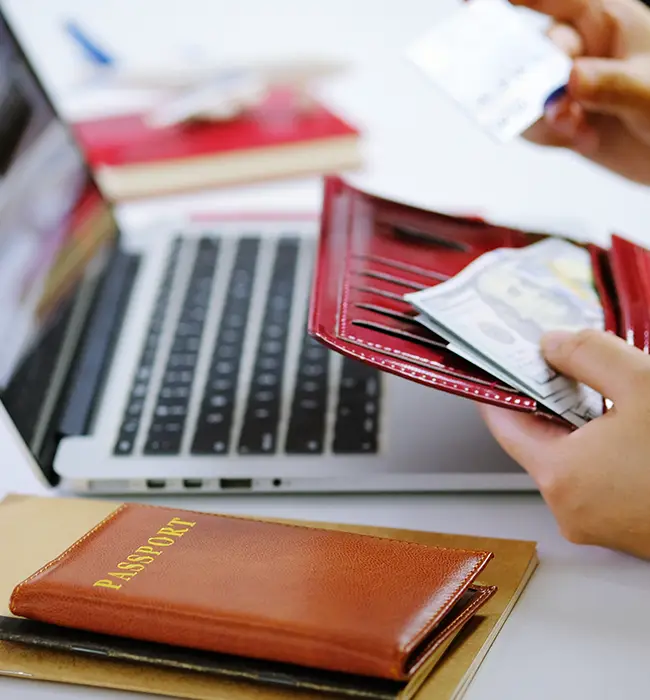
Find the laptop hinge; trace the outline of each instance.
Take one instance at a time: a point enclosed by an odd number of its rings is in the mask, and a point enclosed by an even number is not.
[[[97,296],[80,344],[80,350],[71,370],[68,391],[58,429],[59,437],[88,434],[93,418],[113,356],[117,340],[139,267],[140,257],[117,249],[114,254]]]

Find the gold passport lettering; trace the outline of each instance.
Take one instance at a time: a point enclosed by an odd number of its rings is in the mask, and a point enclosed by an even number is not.
[[[116,581],[129,581],[142,571],[165,551],[165,548],[172,546],[192,528],[197,522],[184,521],[174,517],[153,536],[148,539],[146,544],[139,547],[116,566],[117,571],[109,572],[106,579],[97,580],[92,586],[116,590],[120,590],[124,584]]]

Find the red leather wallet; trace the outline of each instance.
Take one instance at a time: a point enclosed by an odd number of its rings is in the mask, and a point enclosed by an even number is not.
[[[453,277],[480,255],[500,247],[518,248],[537,242],[548,235],[495,225],[480,219],[457,217],[421,209],[368,194],[352,187],[336,176],[325,179],[320,241],[310,309],[309,331],[317,339],[336,351],[405,378],[449,393],[516,410],[539,414],[564,424],[565,420],[537,402],[447,350],[445,341],[415,321],[416,312],[402,297],[406,293],[430,287]],[[604,309],[606,328],[647,353],[650,347],[650,251],[618,236],[613,236],[611,250],[592,244],[584,244],[591,256],[596,287]]]

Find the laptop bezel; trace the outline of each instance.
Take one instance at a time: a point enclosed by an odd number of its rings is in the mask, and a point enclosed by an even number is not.
[[[52,111],[53,119],[59,123],[66,133],[71,145],[77,152],[83,165],[84,174],[89,184],[93,185],[106,208],[106,212],[112,221],[114,230],[112,240],[107,247],[107,261],[97,281],[96,290],[101,290],[103,279],[110,270],[108,259],[121,249],[122,235],[113,203],[104,195],[94,174],[86,158],[80,143],[66,119],[63,118],[56,106],[50,93],[45,86],[32,62],[29,58],[5,10],[0,7],[0,23],[3,24],[10,41],[14,42],[16,57],[20,60],[34,82],[35,88],[39,90],[48,108]],[[52,464],[47,467],[42,464],[23,438],[11,415],[0,397],[0,422],[5,424],[15,441],[20,441],[20,451],[27,455],[32,469],[36,474],[40,482],[50,486],[56,486],[60,479]],[[81,283],[70,300],[72,304],[76,295],[84,288]]]

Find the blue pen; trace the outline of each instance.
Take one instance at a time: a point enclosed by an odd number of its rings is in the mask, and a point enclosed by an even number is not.
[[[75,22],[70,21],[65,24],[66,31],[82,50],[87,59],[94,64],[103,67],[113,66],[116,60],[107,52],[88,37]]]

